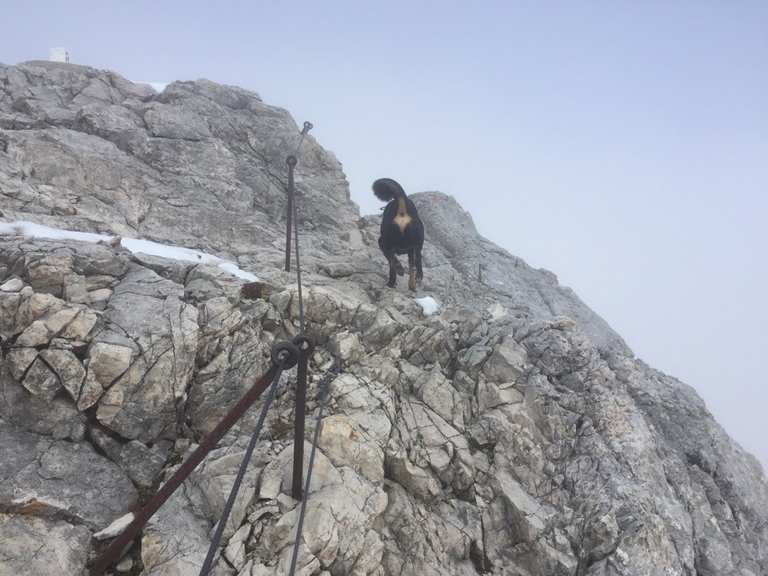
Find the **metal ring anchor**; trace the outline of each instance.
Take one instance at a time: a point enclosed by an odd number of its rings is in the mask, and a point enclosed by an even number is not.
[[[297,364],[300,356],[299,348],[294,343],[286,341],[282,341],[274,344],[271,351],[271,356],[272,362],[283,370],[288,370]]]
[[[311,337],[304,334],[299,334],[291,341],[298,349],[302,354],[309,355],[313,351],[315,346],[314,342]]]

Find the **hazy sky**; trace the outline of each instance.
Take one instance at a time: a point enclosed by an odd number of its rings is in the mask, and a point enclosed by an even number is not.
[[[472,213],[480,232],[534,265],[552,270],[620,333],[641,359],[695,386],[730,434],[768,465],[767,307],[768,185],[768,1],[713,1],[421,2],[413,1],[199,2],[190,0],[155,2],[34,2],[4,2],[0,61],[7,63],[46,57],[51,46],[68,46],[74,62],[114,70],[131,79],[161,81],[204,78],[254,89],[268,102],[290,109],[298,121],[313,120],[317,139],[342,160],[356,202],[368,213],[379,207],[369,191],[371,182],[382,175],[397,178],[409,192],[438,189],[453,195]]]

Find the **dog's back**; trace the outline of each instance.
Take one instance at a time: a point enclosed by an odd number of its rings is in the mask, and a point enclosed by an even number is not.
[[[404,254],[411,248],[420,247],[423,242],[423,225],[419,217],[417,208],[397,182],[387,177],[374,181],[373,189],[376,196],[381,200],[389,202],[383,211],[381,226],[382,249],[391,249]]]
[[[416,207],[410,199],[404,198],[405,211],[401,213],[397,201],[392,201],[386,206],[382,217],[381,228],[381,236],[384,240],[384,244],[402,254],[414,247],[420,247],[423,242],[423,225],[419,217]]]

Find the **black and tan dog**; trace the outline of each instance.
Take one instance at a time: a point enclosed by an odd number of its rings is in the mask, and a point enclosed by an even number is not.
[[[394,180],[387,178],[380,178],[373,183],[374,194],[381,200],[387,202],[382,218],[379,245],[389,264],[389,279],[387,285],[393,288],[396,284],[396,275],[403,275],[404,271],[397,257],[398,254],[407,254],[409,265],[409,290],[415,290],[417,281],[421,282],[423,277],[421,252],[424,240],[424,228],[414,204],[406,195],[402,187]]]

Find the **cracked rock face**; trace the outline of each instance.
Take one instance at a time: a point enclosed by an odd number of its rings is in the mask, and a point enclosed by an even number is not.
[[[3,438],[3,481],[0,490],[0,500],[8,510],[23,513],[69,519],[72,523],[98,527],[111,520],[115,514],[132,505],[138,499],[135,488],[118,466],[98,454],[86,443],[75,443],[57,440],[25,431],[0,419],[0,432]]]
[[[385,262],[377,249],[378,218],[360,218],[337,160],[309,137],[297,170],[305,313],[316,347],[311,359],[304,456],[306,470],[318,411],[318,380],[336,355],[345,367],[330,383],[298,557],[299,575],[366,575],[760,576],[768,573],[768,484],[759,463],[724,434],[693,389],[637,360],[618,335],[549,272],[533,268],[479,236],[469,215],[452,198],[433,191],[412,196],[426,225],[424,295],[441,302],[440,312],[428,317],[404,286],[385,290]],[[23,219],[60,228],[107,232],[208,250],[260,276],[258,291],[215,267],[137,254],[112,245],[0,235],[0,575],[83,575],[98,546],[91,536],[134,508],[162,483],[268,367],[271,345],[298,333],[299,306],[294,277],[282,271],[285,158],[295,147],[297,127],[286,111],[266,105],[252,92],[202,81],[173,83],[161,95],[111,73],[73,65],[36,62],[0,68],[0,221]],[[217,554],[215,575],[276,576],[288,573],[299,509],[291,496],[295,369],[284,374]],[[197,576],[260,410],[259,400],[141,532],[121,564],[124,573],[160,576]],[[475,272],[484,263],[482,283]]]
[[[53,521],[33,516],[0,514],[0,559],[4,574],[32,575],[37,574],[80,574],[87,559],[91,534],[86,527],[71,524],[65,521]]]

